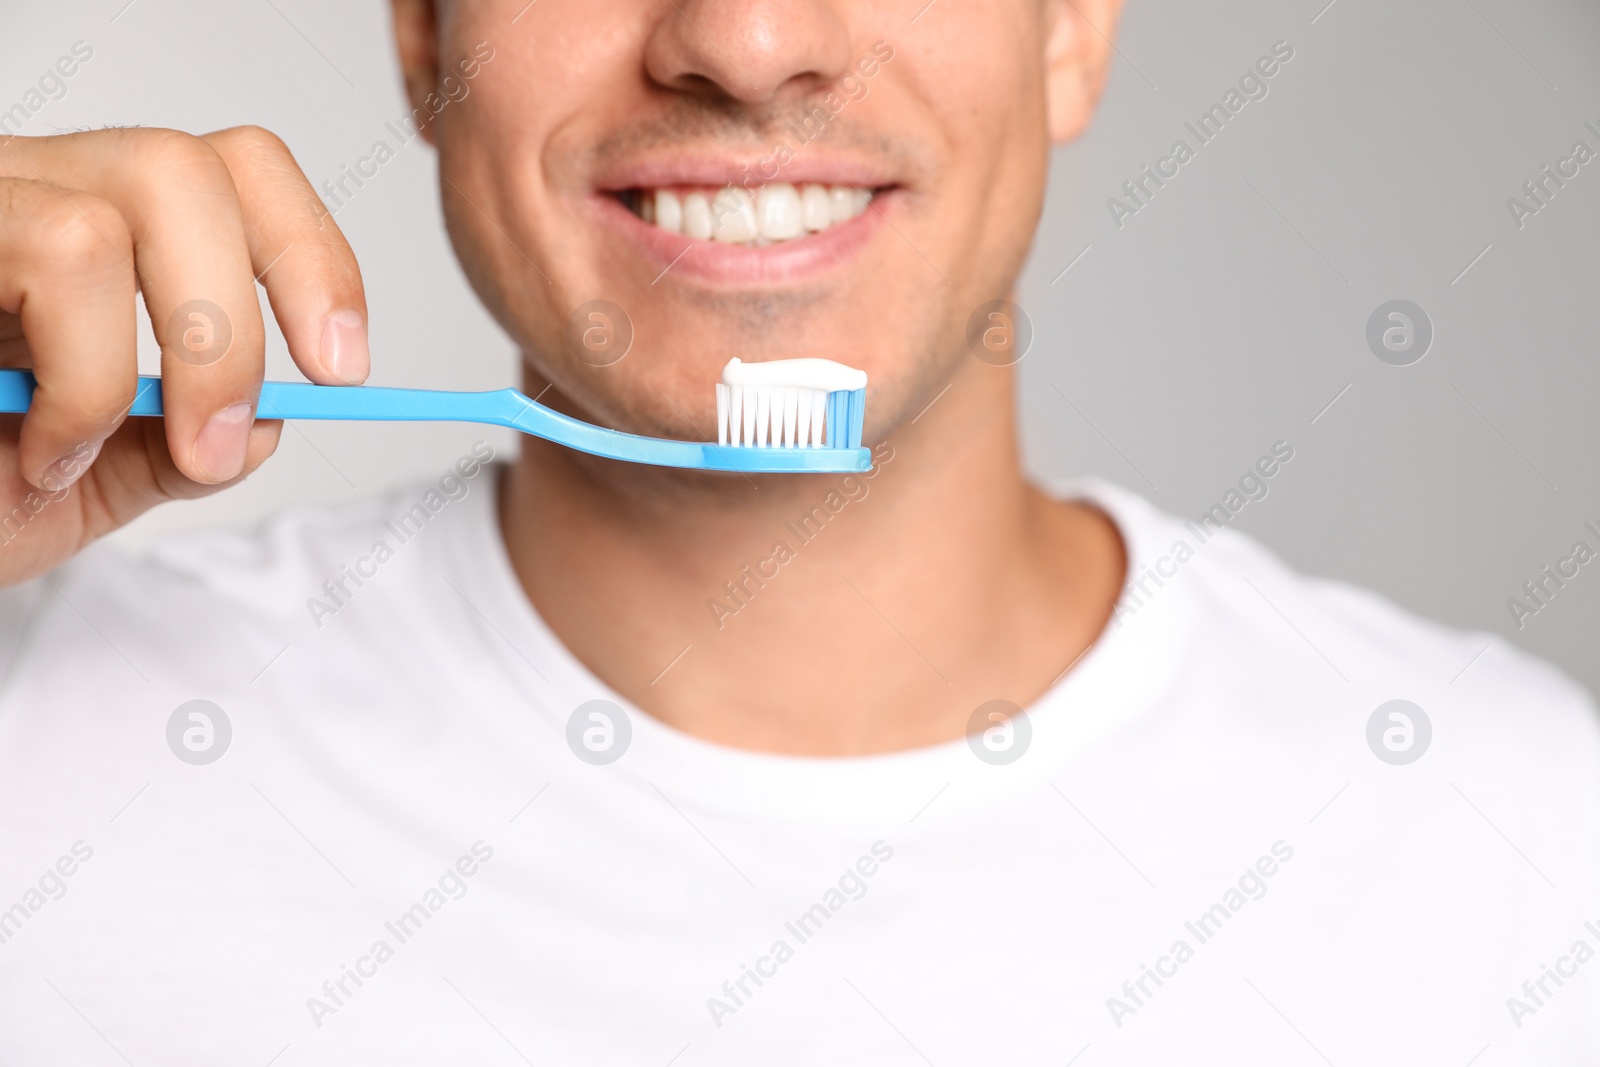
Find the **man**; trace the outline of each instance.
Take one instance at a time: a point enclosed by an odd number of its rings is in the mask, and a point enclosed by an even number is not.
[[[825,354],[867,371],[871,475],[738,478],[625,466],[529,439],[505,466],[481,445],[429,483],[346,508],[290,512],[253,533],[188,536],[133,562],[85,546],[151,505],[231,485],[267,460],[280,429],[254,409],[264,340],[252,279],[259,272],[296,364],[314,383],[357,385],[369,373],[357,259],[280,141],[250,127],[202,137],[143,129],[11,141],[0,148],[0,352],[40,381],[32,412],[6,425],[0,708],[0,1063],[1086,1063],[1580,1063],[1600,1051],[1596,978],[1600,744],[1589,700],[1566,680],[1495,641],[1443,632],[1354,589],[1299,578],[1221,523],[1184,524],[1105,484],[1034,489],[1017,462],[1007,297],[1039,217],[1049,149],[1083,130],[1105,79],[1117,0],[915,5],[802,0],[555,4],[395,0],[406,89],[441,157],[441,194],[455,248],[478,294],[525,354],[525,391],[587,420],[650,435],[705,439],[722,363]],[[790,241],[698,213],[710,204],[808,197],[820,185],[838,214]],[[121,419],[133,394],[135,292],[145,299],[162,346],[166,419]],[[1294,453],[1280,442],[1249,475],[1270,478]]]

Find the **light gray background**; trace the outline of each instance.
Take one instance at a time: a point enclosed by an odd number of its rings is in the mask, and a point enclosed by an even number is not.
[[[1043,227],[1018,295],[1037,331],[1021,375],[1029,464],[1043,477],[1099,473],[1191,518],[1216,502],[1276,440],[1291,442],[1296,457],[1235,522],[1302,570],[1367,585],[1414,611],[1460,626],[1502,633],[1599,689],[1600,560],[1588,566],[1519,632],[1505,603],[1530,578],[1600,524],[1595,319],[1600,209],[1600,159],[1590,165],[1519,231],[1505,201],[1581,138],[1600,152],[1600,63],[1600,8],[1583,0],[1213,0],[1128,0],[1112,82],[1091,134],[1057,154]],[[200,131],[252,121],[280,133],[317,184],[356,159],[404,112],[384,4],[310,0],[114,0],[61,4],[0,3],[0,109],[8,108],[78,39],[96,54],[23,132],[137,123]],[[437,208],[432,151],[413,141],[337,217],[362,260],[370,300],[376,384],[485,389],[514,382],[515,352],[475,302],[449,252]],[[253,519],[292,502],[341,500],[441,470],[480,436],[508,446],[506,437],[464,426],[298,425],[286,431],[279,456],[245,485],[208,501],[159,510],[117,536],[130,547],[166,530]],[[1134,217],[1115,226],[1105,201],[1169,147],[1252,63],[1282,39],[1296,50],[1263,99],[1250,104]],[[1430,314],[1437,334],[1427,358],[1403,369],[1378,362],[1363,339],[1369,313],[1390,298],[1413,299]],[[268,376],[293,376],[280,339],[274,340]],[[938,33],[939,0],[906,33]],[[142,365],[154,371],[154,344],[146,337]]]

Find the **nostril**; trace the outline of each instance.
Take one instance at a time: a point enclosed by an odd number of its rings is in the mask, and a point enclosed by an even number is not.
[[[681,94],[751,105],[768,103],[783,90],[833,83],[851,70],[851,33],[833,6],[809,0],[746,0],[738,5],[707,0],[675,0],[653,28],[644,59],[647,75],[657,84]]]

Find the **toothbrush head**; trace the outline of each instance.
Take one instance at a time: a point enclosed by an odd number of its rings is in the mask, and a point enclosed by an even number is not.
[[[734,358],[726,365],[716,389],[719,446],[785,449],[860,449],[861,445],[867,377],[864,372],[827,359],[809,358],[750,363]]]

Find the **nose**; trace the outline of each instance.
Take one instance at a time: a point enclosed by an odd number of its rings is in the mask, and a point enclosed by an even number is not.
[[[663,87],[697,96],[729,98],[747,104],[764,104],[786,94],[802,94],[831,83],[848,71],[851,60],[849,28],[837,11],[825,0],[668,0],[672,8],[657,26],[648,45],[645,59],[648,75]]]

